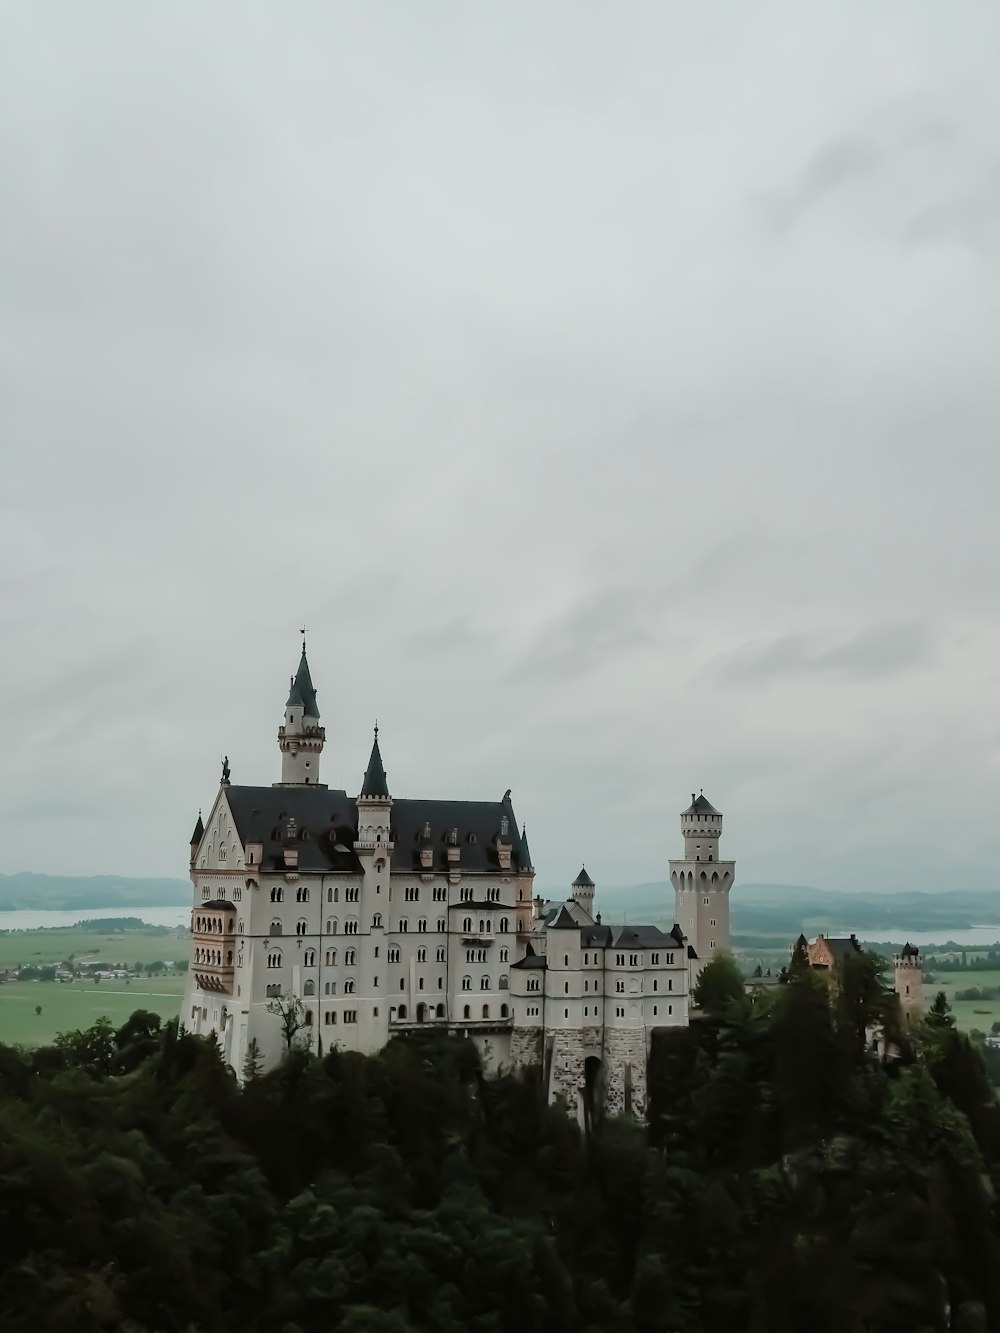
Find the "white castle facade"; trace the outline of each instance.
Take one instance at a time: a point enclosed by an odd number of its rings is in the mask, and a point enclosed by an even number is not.
[[[646,1060],[654,1028],[687,1024],[690,985],[702,964],[728,945],[733,862],[718,859],[723,817],[700,795],[681,816],[684,857],[670,862],[676,923],[669,932],[652,925],[605,925],[594,911],[595,883],[582,870],[564,903],[547,903],[533,895],[534,870],[524,831],[518,831],[509,791],[498,801],[411,800],[392,797],[376,734],[359,795],[323,786],[319,771],[325,736],[304,646],[278,734],[282,780],[270,787],[232,784],[228,766],[207,820],[199,817],[191,840],[192,954],[181,1018],[190,1031],[215,1034],[226,1062],[240,1073],[252,1040],[267,1067],[281,1059],[284,1043],[279,1001],[301,1000],[304,1024],[297,1038],[319,1054],[336,1047],[374,1054],[394,1035],[434,1027],[475,1040],[491,1067],[541,1067],[550,1099],[562,1098],[582,1117],[598,1108],[641,1115],[645,1110]]]

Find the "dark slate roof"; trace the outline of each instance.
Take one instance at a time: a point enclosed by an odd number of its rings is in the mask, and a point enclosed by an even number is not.
[[[553,929],[580,929],[579,922],[573,918],[565,905],[561,905],[552,918],[547,923],[548,928]]]
[[[210,901],[199,904],[195,910],[197,912],[209,909],[228,910],[235,910],[234,904],[227,899],[221,898],[217,898]]]
[[[541,955],[536,955],[532,945],[529,941],[526,946],[526,952],[524,957],[520,960],[511,965],[511,969],[543,969],[547,967],[547,961],[545,957]]]
[[[653,925],[590,925],[581,927],[581,944],[585,947],[633,949],[676,948],[682,945],[683,937],[678,926],[674,926],[671,932],[665,932]]]
[[[582,867],[577,877],[573,882],[572,887],[586,887],[591,888],[595,887],[594,882],[586,871],[585,867]]]
[[[288,820],[295,819],[299,872],[357,873],[361,866],[352,848],[357,828],[356,799],[342,790],[319,787],[254,787],[232,785],[226,792],[237,831],[243,844],[254,841],[263,844],[261,868],[265,873],[284,870],[283,854]],[[512,829],[511,873],[517,873],[523,866],[510,801],[494,802],[415,800],[395,799],[391,817],[391,870],[421,872],[420,849],[432,848],[432,870],[443,874],[448,868],[446,839],[452,829],[458,828],[461,873],[499,872],[500,866],[496,845],[505,814]],[[427,824],[431,828],[429,843],[423,834]]]
[[[834,956],[838,967],[845,958],[855,953],[861,952],[861,946],[856,936],[852,935],[846,938],[837,938],[825,937],[824,941]]]
[[[389,797],[387,781],[378,743],[378,729],[376,725],[373,747],[361,790],[361,796],[372,797]]]
[[[919,949],[908,942],[904,946],[900,954],[904,958],[919,957]]]
[[[297,673],[292,682],[286,706],[302,706],[305,715],[318,720],[320,715],[306,655],[306,647],[303,641],[302,652],[298,667]]]
[[[715,809],[703,794],[696,795],[692,792],[692,801],[690,806],[686,810],[681,813],[686,814],[709,814],[718,815],[722,813]]]
[[[198,818],[191,837],[190,842],[192,846],[200,844],[204,834],[204,826],[201,813],[199,810]]]
[[[520,864],[522,869],[532,869],[532,864],[526,836],[526,829],[522,829],[520,849]]]

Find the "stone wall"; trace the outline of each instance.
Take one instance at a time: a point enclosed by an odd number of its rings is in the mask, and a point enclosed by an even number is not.
[[[541,1067],[543,1060],[543,1030],[539,1028],[526,1028],[514,1026],[510,1035],[510,1063],[515,1070],[533,1066]]]
[[[548,1068],[548,1099],[551,1103],[561,1098],[570,1116],[579,1116],[583,1083],[584,1062],[582,1032],[578,1029],[561,1029],[549,1035]]]
[[[647,1093],[646,1086],[646,1041],[644,1029],[609,1029],[605,1033],[605,1111],[608,1116],[630,1114],[640,1120],[645,1117]]]

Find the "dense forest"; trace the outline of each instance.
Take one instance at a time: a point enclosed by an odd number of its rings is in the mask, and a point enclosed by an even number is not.
[[[697,988],[702,1013],[688,1028],[657,1033],[651,1054],[649,1127],[606,1120],[587,1141],[559,1108],[546,1107],[537,1078],[484,1078],[471,1042],[438,1038],[396,1040],[374,1059],[334,1051],[320,1059],[293,1051],[280,1068],[264,1076],[249,1067],[243,1088],[219,1061],[214,1045],[139,1011],[118,1031],[105,1021],[31,1052],[0,1046],[0,1208],[7,1221],[0,1284],[0,1323],[5,1330],[339,1331],[365,1333],[610,1330],[614,1333],[793,1333],[806,1328],[822,1333],[979,1333],[1000,1327],[1000,1110],[976,1049],[955,1029],[941,1000],[915,1032],[903,1034],[873,958],[864,955],[832,1002],[824,981],[795,965],[787,984],[751,1001],[728,960],[711,965]],[[890,1059],[871,1052],[874,1022],[887,1028]]]

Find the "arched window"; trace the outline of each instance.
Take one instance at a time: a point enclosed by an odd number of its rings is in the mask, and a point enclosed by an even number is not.
[[[356,919],[349,919],[345,924],[345,933],[349,935],[356,935],[358,932],[358,923]]]
[[[345,953],[345,957],[344,961],[346,966],[352,966],[356,964],[356,950],[353,948],[348,948]]]
[[[337,918],[328,918],[326,924],[326,934],[336,934],[338,930],[338,922]]]
[[[326,952],[325,959],[326,965],[333,966],[337,963],[337,949],[328,949]]]
[[[280,997],[282,989],[280,984],[273,984],[265,986],[265,994],[267,998]]]
[[[311,996],[315,995],[315,982],[311,979],[304,982],[303,992],[304,996]]]
[[[316,960],[316,953],[315,949],[309,949],[305,951],[303,958],[303,965],[306,967],[311,967],[315,966]]]
[[[272,919],[270,926],[270,934],[274,936],[280,936],[282,933],[282,925],[279,919]]]
[[[490,980],[488,976],[482,976],[481,979],[481,990],[486,991],[491,989]]]
[[[445,1018],[445,1008],[444,1004],[439,1003],[436,1007],[436,1018]]]
[[[389,963],[399,963],[400,959],[400,951],[398,947],[391,947],[388,952],[388,959]]]
[[[310,1009],[306,1009],[304,1015],[304,1026],[313,1026],[313,1011]]]
[[[332,886],[327,888],[327,903],[332,903],[338,901],[338,888]]]
[[[284,901],[284,889],[280,886],[272,886],[270,897],[272,902],[279,903]]]
[[[400,1004],[397,1012],[399,1020],[405,1020],[407,1016],[407,1012],[405,1004]]]
[[[472,929],[472,918],[468,917],[463,918],[462,929],[466,934],[471,933]]]
[[[469,1005],[465,1005],[463,1011],[463,1015],[464,1019],[468,1020],[471,1016],[471,1009]]]
[[[490,1010],[488,1004],[484,1004],[482,1010],[482,1015],[483,1019],[488,1019],[490,1016]]]
[[[405,979],[400,977],[399,986],[399,990],[404,991],[405,989]]]
[[[344,983],[344,994],[351,994],[355,993],[355,981],[352,979],[347,979]]]
[[[505,916],[500,918],[498,929],[500,933],[508,933],[509,929],[509,918]]]
[[[381,913],[374,913],[372,920],[372,928],[382,928],[383,924],[383,918]]]
[[[298,936],[302,936],[306,934],[308,929],[307,923],[305,919],[298,919],[296,926],[296,933]]]
[[[271,950],[267,956],[267,967],[272,969],[282,967],[282,956],[279,950]]]
[[[463,991],[470,991],[472,988],[472,979],[468,976],[463,976],[461,986]]]
[[[301,886],[297,889],[296,896],[296,901],[301,903],[308,902],[310,897],[310,892],[308,886]]]
[[[500,1014],[501,1018],[507,1018],[509,1015],[509,1010],[508,1005],[505,1003],[501,1005]]]
[[[399,931],[402,933],[408,933],[408,921],[405,917],[400,919],[398,926]]]

